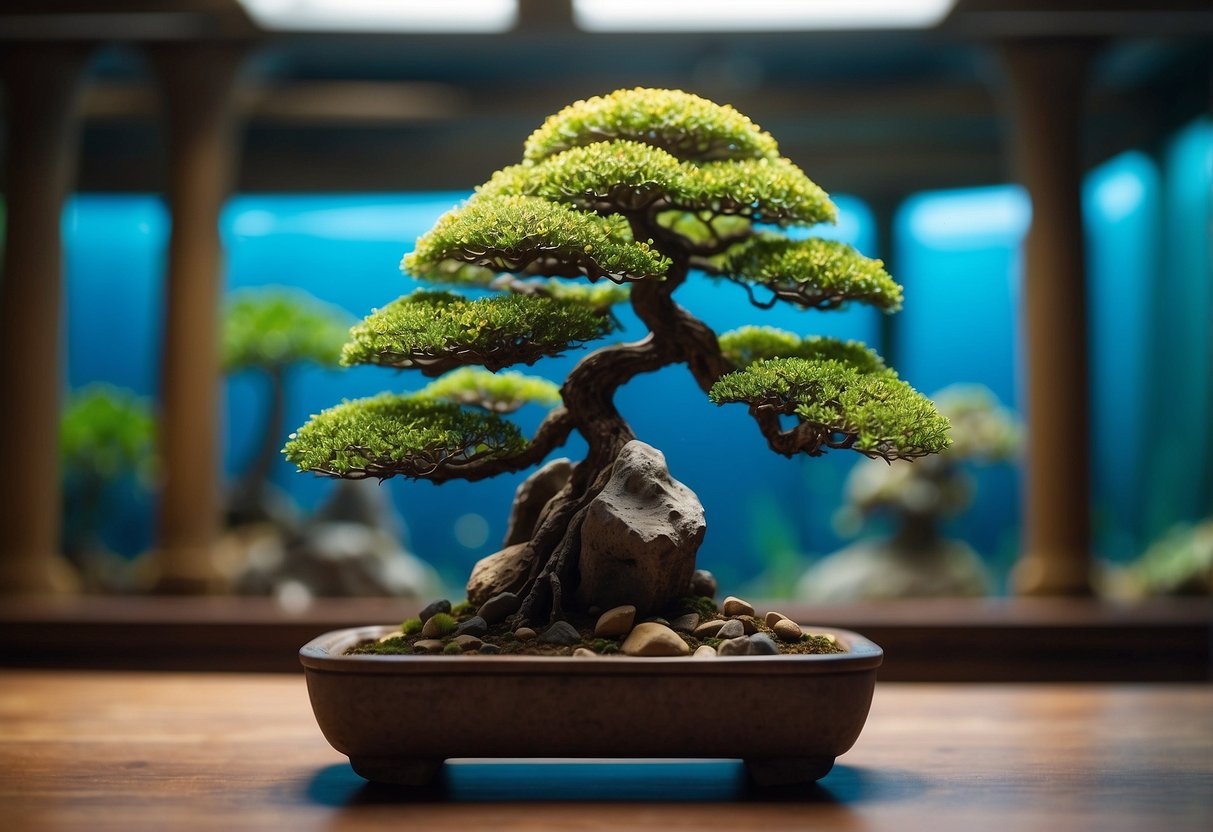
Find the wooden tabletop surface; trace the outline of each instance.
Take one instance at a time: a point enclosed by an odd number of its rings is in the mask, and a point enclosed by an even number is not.
[[[869,722],[857,744],[818,786],[784,792],[756,792],[742,786],[740,764],[732,761],[623,763],[557,762],[449,763],[446,792],[409,793],[365,784],[324,740],[311,717],[304,681],[298,676],[7,671],[0,672],[0,830],[244,830],[378,829],[469,830],[561,829],[768,830],[793,828],[923,830],[1213,830],[1213,687],[1202,685],[1105,686],[1094,685],[1014,686],[879,684]]]

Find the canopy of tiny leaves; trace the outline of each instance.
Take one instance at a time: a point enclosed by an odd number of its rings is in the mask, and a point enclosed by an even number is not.
[[[517,363],[532,364],[540,358],[559,354],[571,347],[609,333],[613,326],[611,319],[584,305],[535,296],[503,295],[470,300],[448,292],[415,291],[376,311],[353,327],[341,358],[342,365],[371,364],[401,368],[415,368],[433,377],[461,365],[478,364],[494,370]]]
[[[558,386],[546,379],[515,372],[493,373],[483,369],[471,367],[464,367],[446,374],[427,385],[417,395],[438,399],[458,404],[474,406],[498,413],[514,412],[527,403],[534,403],[550,407],[560,404],[562,400]]]
[[[509,457],[522,451],[528,444],[516,426],[494,414],[470,409],[428,397],[384,393],[375,397],[345,402],[315,415],[291,437],[284,450],[287,460],[304,470],[348,478],[393,476],[423,477],[441,467],[450,468],[481,459]]]
[[[442,216],[433,228],[418,240],[415,251],[403,259],[402,270],[421,279],[450,270],[450,261],[468,263],[495,271],[569,277],[584,276],[594,281],[604,276],[617,282],[663,277],[671,261],[644,242],[634,241],[623,217],[602,217],[540,198],[528,196],[485,196],[472,198],[467,204]]]
[[[852,340],[845,341],[821,336],[807,336],[802,338],[788,331],[766,326],[746,326],[723,334],[718,338],[722,353],[736,366],[743,369],[758,360],[785,357],[796,357],[810,359],[832,359],[852,367],[861,373],[890,372],[880,356],[861,342]]]
[[[769,157],[778,156],[777,142],[747,117],[728,105],[720,105],[695,95],[675,90],[634,88],[576,102],[548,118],[527,140],[523,154],[527,160],[538,161],[567,149],[612,139],[627,139],[659,147],[680,159],[701,161]]]
[[[848,447],[865,454],[889,459],[914,457],[937,452],[948,446],[948,421],[938,413],[931,402],[887,369],[867,373],[834,359],[775,358],[758,360],[745,369],[723,376],[712,388],[709,395],[714,403],[744,402],[755,408],[766,408],[782,414],[797,416],[801,422],[819,430],[832,447]]]
[[[83,477],[103,482],[111,481],[128,474],[149,474],[154,453],[155,421],[151,402],[127,390],[103,384],[94,384],[76,391],[68,399],[59,424],[59,445],[63,471],[68,477]]]
[[[710,274],[745,283],[761,284],[773,293],[774,297],[808,308],[831,309],[840,307],[848,301],[864,302],[887,312],[899,311],[902,300],[902,288],[885,272],[882,261],[865,257],[845,243],[817,238],[793,240],[774,234],[759,234],[700,264]]]

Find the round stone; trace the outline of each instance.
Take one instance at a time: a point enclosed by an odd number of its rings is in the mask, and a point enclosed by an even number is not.
[[[748,637],[750,655],[778,655],[780,651],[778,646],[774,640],[764,633],[757,633]]]
[[[693,635],[697,638],[701,639],[705,638],[716,637],[726,622],[720,619],[703,622],[693,630]]]
[[[527,641],[536,638],[537,632],[533,629],[529,627],[521,627],[514,631],[514,636],[521,641]]]
[[[636,607],[632,605],[623,605],[612,608],[601,614],[596,623],[594,633],[596,638],[612,638],[624,635],[631,631],[636,617]]]
[[[710,598],[714,598],[717,591],[717,582],[711,571],[700,569],[696,569],[692,575],[690,587],[691,594],[695,596],[704,596]]]
[[[722,610],[725,615],[730,617],[744,615],[752,616],[756,613],[753,606],[747,602],[734,596],[728,596],[723,603]]]
[[[582,641],[582,637],[575,627],[565,621],[561,620],[555,622],[546,629],[539,637],[539,642],[564,646],[576,645]]]
[[[699,615],[695,613],[690,613],[671,620],[669,625],[672,629],[678,632],[690,633],[694,631],[699,624]]]
[[[750,642],[748,637],[743,635],[738,637],[725,640],[720,643],[717,650],[718,656],[742,656],[749,655],[750,651]]]
[[[783,620],[788,620],[786,616],[778,612],[770,611],[765,617],[765,622],[768,627],[774,628],[776,622]]]
[[[427,653],[440,653],[444,647],[443,641],[436,639],[422,639],[415,642],[413,646],[415,650]]]
[[[787,619],[783,619],[775,622],[772,629],[776,636],[782,641],[790,643],[799,642],[803,634],[801,629],[798,624]]]
[[[501,622],[514,613],[521,607],[522,599],[514,593],[508,592],[502,592],[490,598],[481,605],[477,612],[477,616],[483,619],[490,626]]]
[[[479,653],[489,655],[501,653],[501,648],[497,645],[489,643],[482,643],[479,648]]]
[[[595,658],[599,655],[589,648],[579,647],[573,651],[572,655],[575,657],[582,657]]]
[[[452,641],[460,646],[465,652],[478,650],[483,645],[483,641],[474,635],[457,635]]]
[[[479,616],[473,616],[458,625],[455,631],[457,636],[464,635],[468,635],[480,637],[486,635],[488,630],[487,623],[484,619]]]
[[[418,616],[423,624],[434,615],[440,613],[450,613],[452,608],[451,602],[446,599],[441,599],[432,602],[423,608],[420,612]]]
[[[689,647],[678,634],[667,626],[653,622],[646,622],[636,626],[622,644],[620,649],[624,654],[632,656],[684,656],[690,653]]]
[[[734,639],[745,635],[745,628],[742,621],[735,619],[725,621],[714,636],[721,639]]]
[[[710,646],[705,644],[706,645],[701,645],[693,652],[693,658],[715,658],[717,654],[715,649]]]

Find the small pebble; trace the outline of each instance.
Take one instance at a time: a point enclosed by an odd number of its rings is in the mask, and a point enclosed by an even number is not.
[[[421,631],[421,635],[428,639],[440,638],[450,633],[445,632],[439,627],[439,622],[436,618],[432,617],[424,623]]]
[[[745,635],[745,629],[742,621],[735,619],[724,622],[717,632],[715,637],[722,639],[734,639]]]
[[[717,651],[719,656],[742,656],[750,654],[750,641],[748,637],[744,636],[737,637],[722,641],[719,645]]]
[[[647,624],[648,623],[656,623],[665,626],[670,626],[670,622],[666,619],[661,617],[653,617],[645,620]]]
[[[778,655],[780,652],[778,645],[766,633],[757,633],[748,637],[750,655]]]
[[[759,631],[757,619],[751,616],[739,616],[736,620],[740,621],[743,625],[743,629],[746,635],[751,635]]]
[[[465,652],[477,650],[483,645],[483,641],[475,636],[466,634],[456,636],[452,641],[460,646]]]
[[[788,620],[786,616],[780,613],[772,611],[767,613],[765,620],[766,625],[773,629],[777,621]]]
[[[439,653],[443,650],[444,646],[443,642],[437,639],[422,639],[417,641],[413,645],[415,650],[427,653]]]
[[[612,608],[601,614],[596,623],[594,632],[595,638],[609,638],[626,635],[632,629],[637,611],[634,605],[623,605]]]
[[[501,648],[497,645],[489,643],[482,643],[479,648],[479,653],[491,655],[501,653]]]
[[[698,647],[693,654],[693,658],[715,658],[717,654],[715,649],[710,646],[705,644]]]
[[[669,625],[672,629],[678,632],[690,633],[694,631],[699,624],[699,615],[695,613],[690,613],[671,620]]]
[[[803,634],[801,629],[798,624],[787,619],[782,619],[774,623],[772,629],[776,636],[782,641],[790,643],[799,642]]]
[[[484,620],[489,626],[497,624],[503,621],[509,616],[518,611],[522,603],[522,599],[514,593],[504,592],[496,595],[486,601],[477,611],[477,615]]]
[[[730,617],[744,615],[752,616],[756,613],[753,606],[747,602],[734,596],[728,596],[723,603],[722,610],[725,615]]]
[[[526,641],[536,638],[537,632],[533,629],[529,627],[521,627],[514,631],[514,636],[521,641]]]
[[[582,637],[578,630],[566,621],[561,620],[554,623],[539,635],[539,642],[566,646],[570,646],[582,642]]]
[[[693,630],[693,635],[700,639],[712,637],[716,637],[718,633],[723,627],[726,622],[720,619],[703,622]]]
[[[696,569],[692,575],[690,587],[692,596],[704,596],[710,598],[714,598],[717,591],[717,582],[711,571],[700,569]]]
[[[474,616],[458,625],[455,631],[457,636],[465,635],[478,636],[483,636],[487,634],[488,628],[487,623],[481,616]]]
[[[420,612],[418,616],[423,624],[434,615],[440,613],[450,613],[452,608],[451,602],[445,599],[441,599],[433,602],[424,607]]]
[[[575,657],[584,657],[595,658],[599,655],[589,648],[579,647],[573,651],[572,655]]]
[[[684,656],[690,654],[690,649],[680,636],[666,625],[654,622],[645,622],[636,626],[620,646],[620,651],[626,655],[635,656]]]

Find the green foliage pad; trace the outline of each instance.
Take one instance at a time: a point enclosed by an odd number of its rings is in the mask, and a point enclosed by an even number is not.
[[[351,322],[350,317],[341,309],[321,302],[303,292],[282,288],[244,290],[234,294],[227,308],[223,326],[222,339],[224,368],[231,372],[251,368],[269,368],[303,362],[333,365],[338,361]]]

